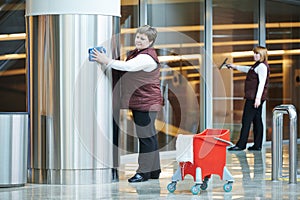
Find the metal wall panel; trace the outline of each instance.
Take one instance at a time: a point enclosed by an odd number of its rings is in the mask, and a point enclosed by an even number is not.
[[[1,162],[0,169],[0,188],[3,187],[22,186],[26,183],[27,165],[27,158],[28,124],[28,113],[14,112],[0,112],[0,158]]]

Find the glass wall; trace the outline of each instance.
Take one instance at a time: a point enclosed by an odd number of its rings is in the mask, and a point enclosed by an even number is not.
[[[158,29],[158,36],[155,45],[161,64],[161,86],[165,104],[158,116],[156,126],[159,132],[160,150],[175,150],[175,144],[174,138],[180,133],[195,133],[199,132],[199,118],[200,109],[199,105],[200,97],[200,84],[201,80],[200,68],[203,67],[202,62],[205,52],[203,49],[204,33],[204,5],[203,1],[197,0],[184,0],[180,1],[168,0],[148,0],[146,5],[145,1],[136,2],[132,1],[128,4],[129,1],[122,1],[121,38],[123,38],[122,54],[124,59],[127,51],[134,48],[134,38],[135,28],[140,25],[148,24]],[[126,120],[127,124],[123,123],[123,127],[127,126],[131,123]],[[134,14],[139,12],[139,19]],[[125,114],[130,116],[130,112]]]
[[[268,132],[267,139],[271,139],[272,117],[272,109],[276,106],[282,104],[292,104],[296,107],[299,120],[300,98],[300,12],[299,14],[300,6],[300,1],[282,1],[266,0],[266,43],[269,50],[269,60],[271,71],[271,76],[269,100],[267,106],[267,118]],[[288,116],[284,115],[284,139],[289,138],[289,121]],[[300,137],[300,123],[298,119],[298,137]]]
[[[213,0],[213,59],[217,67],[228,57],[227,63],[233,63],[239,65],[251,65],[254,63],[252,50],[255,45],[258,45],[259,41],[258,21],[259,17],[258,8],[258,0],[244,0],[242,4],[240,0],[230,0],[226,1],[218,0]],[[223,97],[218,88],[214,87],[214,126],[229,128],[231,131],[231,139],[234,143],[238,139],[241,126],[241,121],[244,103],[244,82],[246,73],[230,70],[225,67],[218,70],[214,70],[214,83],[218,81],[223,81],[225,89],[225,94]],[[224,107],[226,105],[226,112],[220,112],[220,108]],[[221,75],[221,80],[216,78],[219,72]],[[252,139],[252,134],[250,134],[249,143]]]
[[[149,0],[147,7],[147,22],[153,26],[158,27],[159,33],[155,46],[157,49],[162,66],[161,73],[161,80],[165,104],[156,123],[160,129],[159,139],[165,143],[170,146],[170,142],[174,142],[173,138],[179,134],[186,133],[194,134],[199,132],[200,112],[200,85],[201,79],[200,68],[204,66],[202,61],[205,53],[203,49],[204,33],[204,5],[203,1],[195,0],[183,1],[165,0]]]
[[[121,31],[119,38],[120,38],[120,56],[119,56],[121,60],[125,60],[127,52],[134,48],[134,39],[135,35],[134,34],[136,29],[139,25],[140,15],[139,8],[140,10],[139,4],[139,0],[121,0],[121,17],[120,21]],[[121,117],[118,119],[114,119],[118,121],[120,130],[119,148],[121,154],[126,154],[136,152],[138,152],[138,141],[136,137],[134,137],[134,125],[132,119],[132,113],[128,110],[121,110],[119,116]]]
[[[233,142],[237,140],[240,131],[243,106],[243,91],[245,74],[230,70],[218,68],[225,58],[230,62],[242,65],[253,65],[252,49],[263,38],[269,50],[269,62],[271,69],[269,99],[265,105],[266,139],[270,141],[272,132],[272,109],[278,104],[294,104],[299,114],[300,102],[300,29],[300,2],[295,0],[242,0],[209,0],[121,0],[121,10],[120,59],[125,59],[128,51],[134,48],[134,34],[137,27],[147,23],[157,28],[159,33],[155,46],[162,65],[161,75],[163,95],[166,103],[157,120],[157,126],[160,132],[159,137],[161,149],[170,150],[174,148],[174,139],[178,133],[196,133],[200,131],[202,117],[205,110],[200,106],[206,93],[202,89],[208,80],[203,79],[202,69],[213,70],[212,90],[207,93],[212,93],[213,123],[212,128],[230,128]],[[26,111],[27,102],[26,91],[27,85],[25,63],[25,23],[24,18],[25,0],[21,1],[6,1],[1,3],[0,20],[0,95],[0,111]],[[132,131],[131,113],[127,111],[121,111],[121,124],[126,132]],[[205,24],[205,17],[212,15],[212,44],[207,44]],[[123,137],[122,143],[132,152],[137,152],[136,138]],[[259,22],[265,22],[265,35],[259,29]],[[206,53],[207,45],[213,46],[213,55]],[[285,139],[288,135],[288,119],[285,119]],[[203,58],[211,60],[212,66],[204,65]],[[212,1],[211,12],[204,7]],[[265,2],[262,9],[266,13],[259,13],[261,2]],[[266,17],[259,21],[259,15]],[[252,141],[251,134],[248,142]],[[298,138],[300,132],[298,127]]]
[[[230,0],[225,2],[220,0],[213,0],[213,59],[216,65],[221,64],[226,57],[228,61],[240,65],[253,65],[253,55],[252,51],[253,47],[259,44],[259,41],[264,41],[269,51],[270,79],[268,99],[265,104],[264,114],[265,118],[265,132],[267,142],[272,139],[272,111],[275,106],[282,104],[293,104],[297,108],[298,114],[300,105],[299,101],[300,91],[299,40],[300,36],[299,25],[299,17],[300,19],[299,9],[300,3],[295,1],[278,1],[268,0],[260,9],[258,0],[245,0],[242,5],[236,0]],[[219,93],[218,88],[214,88],[214,126],[227,127],[231,129],[231,138],[234,143],[237,140],[240,132],[244,101],[243,97],[244,93],[244,87],[245,73],[229,70],[225,68],[219,70],[226,89],[226,94],[223,98]],[[288,116],[284,115],[284,139],[289,138],[289,125]],[[219,110],[220,105],[225,105],[219,101],[226,99],[226,111],[223,118],[226,123],[223,123]],[[259,26],[259,22],[264,23],[266,35],[260,35]],[[248,142],[253,142],[252,131],[251,133]],[[259,19],[259,15],[266,16],[261,22]],[[215,74],[214,83],[218,81]],[[259,9],[266,13],[259,13]],[[221,112],[221,116],[225,113]]]
[[[14,1],[0,1],[0,48],[0,97],[0,112],[22,112],[27,111],[27,79],[25,65],[26,54],[25,53],[25,17],[24,19],[25,11],[25,4],[24,0],[18,0]]]
[[[254,64],[252,48],[260,44],[266,45],[269,50],[269,62],[271,70],[268,102],[267,100],[264,106],[263,113],[266,141],[271,140],[272,132],[272,110],[277,105],[285,103],[294,104],[299,111],[300,97],[299,34],[299,2],[295,1],[266,0],[264,5],[260,0],[244,0],[242,4],[239,0],[230,0],[226,1],[218,0],[205,1],[201,0],[169,0],[127,1],[123,0],[122,5],[122,32],[123,44],[122,49],[123,53],[134,47],[133,43],[135,28],[146,23],[156,27],[159,32],[155,47],[162,64],[161,76],[163,92],[166,104],[157,121],[162,149],[173,149],[173,139],[180,133],[196,133],[200,131],[201,117],[204,111],[200,106],[203,100],[204,91],[201,91],[202,85],[206,84],[201,69],[213,70],[212,91],[213,113],[213,128],[227,128],[231,130],[231,142],[236,142],[239,136],[244,103],[244,81],[247,75],[241,72],[230,70],[226,68],[219,69],[220,64],[227,58],[227,63],[234,63],[240,65],[250,65]],[[205,26],[205,17],[212,15],[212,44],[205,42]],[[205,4],[212,1],[212,12],[205,10]],[[206,45],[212,45],[213,55],[205,51]],[[211,59],[212,66],[204,65],[203,59]],[[251,131],[248,143],[253,141],[253,136]],[[285,127],[285,139],[287,136],[287,127]]]

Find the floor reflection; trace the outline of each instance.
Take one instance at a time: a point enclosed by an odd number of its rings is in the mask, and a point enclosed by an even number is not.
[[[151,181],[140,183],[129,183],[130,187],[132,187],[135,191],[139,198],[137,199],[144,199],[148,197],[150,198],[148,199],[159,199],[161,193],[161,189],[160,182],[159,180],[149,180]]]
[[[194,181],[192,177],[187,177],[182,181],[178,182],[176,191],[172,194],[167,190],[167,186],[170,182],[173,174],[177,168],[178,164],[175,160],[175,152],[164,152],[161,157],[162,171],[160,180],[150,180],[146,182],[129,184],[126,180],[135,173],[136,165],[135,159],[132,159],[133,155],[129,158],[123,157],[120,172],[120,181],[115,183],[84,185],[57,185],[35,184],[27,184],[23,187],[7,188],[0,188],[0,200],[42,200],[47,199],[52,200],[57,200],[61,199],[68,200],[111,199],[116,200],[131,199],[129,200],[160,199],[178,199],[182,200],[201,199],[224,199],[228,200],[235,199],[291,199],[293,200],[300,199],[300,184],[298,179],[298,184],[288,184],[288,178],[283,178],[282,180],[275,182],[271,180],[271,147],[267,146],[260,152],[243,151],[235,153],[227,152],[227,161],[226,166],[234,178],[233,188],[231,192],[224,192],[223,188],[224,182],[218,175],[213,175],[208,183],[208,188],[197,195],[192,195],[190,188],[194,185]],[[286,161],[288,157],[288,145],[284,145],[283,156]],[[286,173],[288,171],[284,165],[283,172]],[[300,144],[298,145],[298,153],[299,151]],[[298,164],[300,160],[298,155]]]
[[[264,198],[264,194],[262,185],[265,184],[264,181],[264,165],[262,157],[262,152],[260,151],[256,151],[250,152],[240,151],[242,152],[238,152],[234,153],[234,154],[238,159],[241,169],[242,175],[242,183],[244,190],[245,196],[254,196],[255,199],[260,199]],[[253,195],[253,191],[255,191],[254,193]]]

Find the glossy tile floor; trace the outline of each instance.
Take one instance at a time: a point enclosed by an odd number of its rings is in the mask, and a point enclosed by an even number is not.
[[[113,199],[186,199],[278,199],[300,199],[300,167],[299,163],[300,153],[298,155],[298,184],[289,184],[288,171],[289,171],[288,162],[288,147],[285,143],[283,147],[283,161],[282,172],[283,178],[276,182],[271,180],[271,145],[265,145],[261,152],[256,152],[244,151],[235,153],[227,152],[227,162],[226,166],[234,178],[234,182],[231,192],[224,192],[223,185],[227,182],[220,179],[218,175],[213,175],[208,183],[208,188],[197,195],[191,194],[191,188],[194,184],[192,176],[186,176],[184,180],[177,183],[177,187],[173,194],[167,190],[167,186],[171,181],[171,177],[177,168],[177,164],[174,151],[166,152],[161,153],[162,174],[160,180],[150,180],[146,182],[130,184],[126,181],[134,174],[136,167],[136,155],[122,156],[121,160],[120,177],[120,181],[115,183],[88,185],[57,185],[35,184],[27,184],[23,187],[7,188],[0,188],[0,200],[19,200],[62,199],[66,200]],[[300,146],[298,143],[298,152]]]

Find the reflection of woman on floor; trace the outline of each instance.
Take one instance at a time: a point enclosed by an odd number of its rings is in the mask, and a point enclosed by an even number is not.
[[[246,187],[249,187],[249,192],[253,192],[254,189],[257,194],[257,197],[262,197],[264,193],[262,190],[263,188],[261,187],[263,183],[262,182],[262,178],[264,175],[264,165],[262,157],[262,153],[260,151],[254,152],[252,154],[242,151],[235,154],[239,161],[241,168],[243,176],[242,180],[244,189],[246,193],[248,191]],[[250,170],[251,166],[249,166],[248,161],[248,160],[255,165],[253,165],[253,171]],[[251,178],[251,174],[253,174],[253,178]]]

